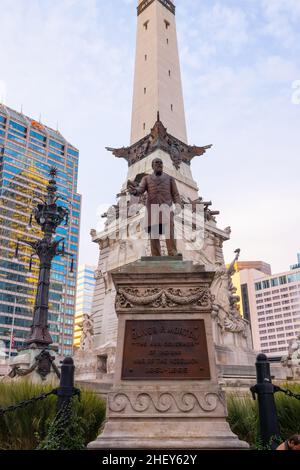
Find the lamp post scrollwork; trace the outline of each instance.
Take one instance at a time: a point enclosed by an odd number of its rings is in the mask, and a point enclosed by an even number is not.
[[[27,348],[48,348],[53,342],[49,331],[48,322],[49,296],[51,265],[53,258],[57,256],[69,256],[72,258],[71,265],[71,273],[73,273],[73,265],[74,267],[73,255],[65,250],[65,245],[64,238],[54,239],[57,227],[63,223],[68,224],[70,208],[58,205],[57,187],[55,178],[57,174],[56,168],[51,168],[50,173],[50,178],[47,187],[47,192],[44,198],[40,200],[33,209],[28,226],[31,227],[33,218],[40,227],[44,235],[42,239],[35,241],[31,241],[19,239],[16,246],[15,257],[18,258],[19,244],[24,244],[31,247],[33,252],[30,258],[29,267],[31,270],[32,258],[37,255],[40,261],[38,283],[34,307],[33,322],[29,335],[25,342]]]

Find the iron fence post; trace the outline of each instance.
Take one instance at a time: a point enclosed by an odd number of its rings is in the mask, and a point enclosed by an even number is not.
[[[280,435],[276,407],[274,397],[275,389],[276,387],[272,384],[270,370],[270,363],[265,354],[259,354],[256,359],[257,384],[251,388],[251,390],[254,400],[257,393],[258,399],[260,434],[261,442],[264,447],[270,447],[273,451],[279,443]]]
[[[64,408],[68,407],[69,404],[74,393],[74,372],[75,368],[73,360],[71,357],[67,357],[62,361],[61,370],[60,384],[57,390],[57,394],[58,398],[57,403],[57,412],[59,412]]]

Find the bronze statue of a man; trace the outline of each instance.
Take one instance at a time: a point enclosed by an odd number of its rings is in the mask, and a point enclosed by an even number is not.
[[[176,213],[180,212],[181,201],[177,186],[174,178],[163,172],[163,163],[161,159],[155,158],[152,163],[153,173],[150,175],[144,176],[138,188],[130,181],[128,181],[128,189],[131,195],[139,196],[147,191],[147,201],[146,205],[147,213],[147,230],[150,235],[152,256],[161,256],[161,249],[159,235],[165,234],[168,253],[169,256],[177,256],[177,251],[174,230],[174,213],[172,209],[173,203],[177,204]]]

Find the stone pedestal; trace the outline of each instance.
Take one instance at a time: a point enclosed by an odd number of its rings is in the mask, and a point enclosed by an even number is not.
[[[231,431],[226,419],[227,414],[225,395],[218,382],[212,332],[212,302],[210,287],[214,273],[192,263],[165,257],[144,259],[114,271],[112,274],[117,293],[116,300],[116,310],[118,317],[118,333],[114,383],[112,390],[108,395],[107,412],[107,420],[102,435],[95,441],[89,444],[89,449],[149,449],[167,448],[172,449],[248,449],[248,444],[240,441]]]

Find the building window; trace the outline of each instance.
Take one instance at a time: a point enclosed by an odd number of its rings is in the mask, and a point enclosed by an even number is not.
[[[168,71],[169,77],[171,77],[171,70]]]
[[[168,45],[169,43],[169,39],[167,37],[166,41]]]
[[[170,23],[166,20],[164,20],[166,30],[168,30],[169,26],[170,28]]]
[[[245,319],[250,321],[250,306],[249,302],[248,289],[247,284],[243,284],[241,285],[242,301],[244,317]],[[258,300],[257,302],[259,302]]]
[[[171,111],[173,111],[173,104],[171,104]]]
[[[147,129],[146,128],[146,124],[144,122],[143,124],[143,130]]]
[[[281,276],[280,275],[279,280],[280,285],[286,284],[287,283],[287,279],[286,276]]]
[[[145,54],[145,61],[147,61],[147,54]]]
[[[146,94],[147,90],[145,86],[144,90],[144,94]]]
[[[149,20],[147,20],[143,25],[145,30],[149,30],[148,29]]]

